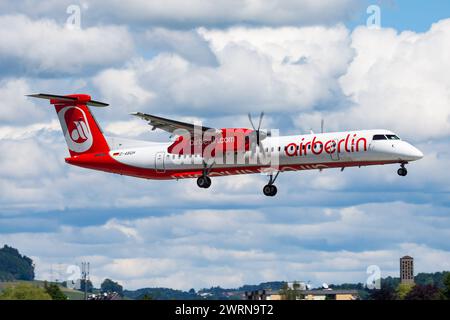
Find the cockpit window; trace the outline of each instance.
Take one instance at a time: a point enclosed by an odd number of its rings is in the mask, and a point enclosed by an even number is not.
[[[400,140],[400,138],[398,136],[394,135],[386,135],[389,141],[390,140]]]
[[[373,140],[387,140],[386,136],[384,135],[374,135],[373,138]]]

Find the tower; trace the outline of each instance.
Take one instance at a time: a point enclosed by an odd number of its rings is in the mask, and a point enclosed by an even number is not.
[[[401,283],[414,284],[414,277],[413,258],[409,256],[405,256],[401,258],[400,259],[400,275]]]

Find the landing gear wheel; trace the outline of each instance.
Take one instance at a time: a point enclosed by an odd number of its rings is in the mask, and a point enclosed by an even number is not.
[[[205,188],[209,188],[210,187],[212,183],[211,179],[207,176],[205,177],[207,182],[207,183],[205,187]]]
[[[397,172],[399,176],[406,176],[407,174],[407,169],[403,167],[401,168],[399,168]]]
[[[265,187],[264,185],[263,191],[264,195],[268,196],[272,196],[272,197],[276,195],[277,193],[277,187],[274,185],[266,185]]]
[[[275,185],[271,185],[271,195],[272,197],[276,195],[277,193],[277,187]]]
[[[198,187],[203,188],[208,188],[210,187],[212,182],[210,178],[206,176],[201,176],[197,179],[197,183]]]

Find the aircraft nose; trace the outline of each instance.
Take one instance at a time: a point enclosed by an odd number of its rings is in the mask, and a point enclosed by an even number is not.
[[[423,158],[424,156],[424,154],[417,148],[411,145],[409,145],[408,152],[408,157],[412,159],[410,160],[418,160]]]

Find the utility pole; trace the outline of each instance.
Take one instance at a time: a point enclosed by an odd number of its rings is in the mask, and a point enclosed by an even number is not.
[[[89,279],[90,267],[90,263],[88,262],[82,262],[82,280],[84,284],[84,300],[87,300],[87,288]]]

